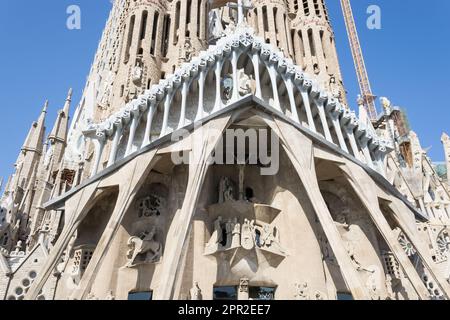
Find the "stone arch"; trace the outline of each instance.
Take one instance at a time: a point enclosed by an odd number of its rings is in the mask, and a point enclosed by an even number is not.
[[[65,273],[65,278],[68,282],[62,282],[66,285],[58,289],[63,290],[71,289],[67,285],[68,283],[78,284],[81,280],[97,247],[97,246],[115,208],[119,193],[119,187],[111,187],[103,192],[90,203],[87,213],[82,219],[77,228],[73,236],[71,241],[66,249],[66,257],[67,261]]]

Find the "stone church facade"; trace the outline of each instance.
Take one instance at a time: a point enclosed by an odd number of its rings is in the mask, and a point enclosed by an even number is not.
[[[50,134],[46,137],[47,102],[38,120],[33,123],[2,196],[0,219],[0,299],[12,300],[84,300],[169,299],[239,300],[286,299],[308,300],[361,299],[450,299],[450,189],[447,174],[450,168],[450,138],[444,133],[442,139],[447,161],[438,170],[421,146],[418,136],[408,127],[405,113],[383,97],[383,114],[376,122],[370,121],[363,105],[358,107],[358,115],[348,105],[336,51],[334,36],[324,0],[255,0],[251,1],[161,0],[115,0],[81,99],[70,122],[71,90]]]

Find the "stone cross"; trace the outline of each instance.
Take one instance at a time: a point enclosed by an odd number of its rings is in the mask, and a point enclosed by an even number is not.
[[[246,21],[245,16],[246,18],[246,12],[254,7],[249,2],[251,1],[249,0],[237,0],[237,3],[228,3],[228,7],[232,9],[237,9],[238,13],[238,25]]]

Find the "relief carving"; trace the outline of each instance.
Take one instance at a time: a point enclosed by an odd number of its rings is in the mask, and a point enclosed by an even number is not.
[[[318,290],[317,290],[312,293],[308,286],[308,282],[304,282],[299,284],[299,283],[295,284],[295,291],[294,298],[297,300],[325,300],[326,298],[325,294]]]
[[[196,283],[195,281],[194,286],[190,291],[190,300],[194,300],[196,301],[203,300],[202,293],[202,292],[197,281]]]
[[[219,193],[219,203],[222,203],[227,201],[231,201],[235,200],[235,190],[234,183],[228,177],[224,177],[220,180]]]
[[[160,216],[161,215],[161,211],[165,204],[164,198],[161,197],[153,194],[141,199],[137,202],[138,212],[138,214],[139,218],[146,217]]]
[[[128,246],[130,249],[127,254],[128,262],[126,266],[130,268],[138,265],[145,264],[150,264],[159,262],[162,255],[162,244],[155,239],[157,230],[156,227],[152,227],[149,231],[144,231],[138,236],[131,237],[128,242]]]
[[[277,227],[264,223],[253,220],[245,219],[242,225],[236,217],[227,221],[224,220],[220,215],[214,222],[214,230],[209,241],[206,246],[205,253],[207,255],[213,254],[217,252],[224,251],[241,247],[246,250],[251,250],[255,248],[282,256],[288,255],[280,243],[280,233]]]

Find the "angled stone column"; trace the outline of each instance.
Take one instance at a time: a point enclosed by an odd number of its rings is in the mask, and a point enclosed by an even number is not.
[[[98,186],[102,188],[117,185],[119,186],[119,195],[113,212],[107,226],[100,239],[93,255],[77,289],[74,292],[71,298],[78,300],[85,299],[90,292],[91,285],[99,271],[101,264],[111,245],[114,237],[118,230],[125,214],[132,204],[136,195],[145,181],[158,158],[156,157],[157,149],[156,149],[140,155],[131,161],[125,166],[121,168],[114,174],[104,178]],[[120,183],[127,180],[126,184]]]
[[[151,142],[151,138],[152,122],[157,109],[157,104],[154,102],[152,102],[147,113],[146,126],[142,147],[144,147],[150,144]]]
[[[326,116],[324,104],[327,98],[327,97],[321,94],[321,92],[317,92],[317,93],[314,99],[318,110],[321,122],[325,136],[326,140],[332,143],[334,143],[332,139],[328,124],[327,118]]]
[[[91,173],[91,177],[95,176],[98,172],[100,164],[101,159],[105,145],[105,137],[103,133],[103,135],[97,134],[97,139],[93,139],[93,141],[95,149],[95,156],[93,164]]]
[[[311,80],[304,79],[302,84],[300,85],[299,89],[301,94],[307,117],[309,129],[314,132],[316,132],[316,128],[314,122],[312,114],[310,101],[309,96],[309,88],[311,88],[312,84]]]
[[[119,143],[123,132],[123,127],[122,123],[120,119],[118,119],[118,121],[114,125],[116,128],[112,142],[109,160],[108,163],[108,167],[114,164],[116,159],[118,148]]]
[[[396,258],[420,298],[424,300],[429,300],[429,294],[428,290],[401,246],[400,245],[393,231],[389,225],[379,207],[378,198],[374,183],[365,171],[359,166],[348,161],[346,165],[341,165],[340,167],[347,175],[349,183],[369,214],[374,224],[377,228]]]
[[[344,279],[353,296],[354,299],[361,300],[370,298],[367,288],[363,285],[359,276],[348,254],[339,232],[334,222],[320,191],[315,171],[314,160],[312,149],[312,142],[297,130],[289,125],[281,121],[270,119],[266,116],[262,116],[268,124],[280,138],[283,144],[283,147],[296,170],[305,189],[313,207],[340,267]],[[285,139],[288,135],[289,140]]]
[[[338,102],[337,100],[330,98],[329,97],[326,107],[326,109],[331,120],[335,131],[336,132],[341,149],[348,153],[349,153],[349,151],[343,135],[343,134],[340,121],[339,122],[339,117],[344,111],[342,107]]]
[[[293,79],[289,76],[288,76],[284,78],[284,79],[286,86],[290,103],[291,111],[291,117],[295,122],[300,124],[300,120],[298,114],[297,107],[295,102],[295,98],[293,90],[294,86],[292,80]]]
[[[277,76],[278,76],[274,63],[269,61],[269,64],[268,69],[271,82],[272,86],[274,104],[273,106],[276,110],[281,111],[281,109],[278,91],[277,80]]]
[[[344,131],[347,136],[348,140],[349,140],[352,152],[355,158],[363,162],[365,162],[365,160],[363,156],[361,156],[358,145],[357,144],[355,134],[355,129],[358,125],[358,121],[356,116],[354,112],[350,112],[350,111],[343,108],[343,112],[342,116],[340,120],[341,126],[345,127],[344,128]]]
[[[222,108],[221,89],[221,73],[223,64],[222,60],[216,62],[215,69],[216,92],[215,102],[214,107],[212,113],[214,113],[218,111]],[[184,86],[183,89],[183,95],[185,91],[185,90]],[[187,89],[186,91],[186,96],[187,94]]]
[[[129,131],[129,135],[128,139],[127,146],[125,154],[125,157],[131,154],[132,153],[133,145],[134,140],[136,131],[140,120],[140,116],[137,112],[133,112],[133,117]]]
[[[199,92],[198,97],[198,106],[197,113],[194,121],[198,121],[203,118],[204,108],[204,87],[205,83],[206,71],[201,69],[200,74],[198,79],[198,83],[199,89],[198,87]]]
[[[255,74],[256,88],[255,96],[260,99],[262,99],[261,81],[260,76],[260,72],[259,68],[260,62],[260,58],[257,52],[254,52],[252,55],[252,61]]]
[[[173,298],[174,285],[178,267],[180,262],[182,252],[192,218],[195,213],[196,206],[209,165],[208,160],[213,150],[221,138],[224,130],[228,127],[231,117],[228,115],[212,120],[192,133],[191,137],[192,149],[189,160],[189,177],[184,201],[181,209],[176,212],[168,232],[167,239],[171,239],[166,244],[165,253],[163,258],[159,286],[154,293],[155,300],[169,300]]]
[[[237,66],[239,57],[238,51],[234,50],[233,49],[231,59],[233,83],[232,99],[232,102],[236,102],[239,98],[239,78]]]
[[[365,135],[363,135],[359,137],[358,141],[363,153],[366,164],[370,167],[373,168],[373,164],[369,149],[368,144],[369,140],[367,136]]]
[[[162,137],[166,135],[168,127],[168,120],[171,108],[173,94],[172,93],[168,93],[165,98],[164,105],[164,109],[163,122],[160,137]]]

